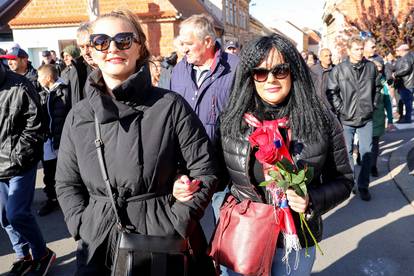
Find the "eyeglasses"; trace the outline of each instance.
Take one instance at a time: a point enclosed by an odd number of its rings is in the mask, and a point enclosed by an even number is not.
[[[255,81],[260,82],[265,82],[268,78],[269,73],[272,73],[273,77],[277,79],[283,79],[287,77],[290,73],[290,67],[288,63],[283,63],[277,65],[270,69],[262,68],[253,68],[252,70],[252,74]]]
[[[90,37],[90,42],[93,47],[98,51],[104,51],[108,49],[109,49],[111,41],[114,41],[116,46],[119,50],[126,50],[130,48],[131,48],[133,42],[139,42],[135,36],[134,33],[130,32],[122,32],[124,33],[119,33],[112,37],[105,34],[91,34]]]

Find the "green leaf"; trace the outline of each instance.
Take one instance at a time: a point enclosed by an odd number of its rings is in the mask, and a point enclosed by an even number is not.
[[[269,170],[269,173],[268,173],[270,177],[274,178],[275,179],[279,178],[278,177],[278,173],[277,172],[273,170]]]
[[[297,174],[292,174],[292,183],[295,184],[299,184],[303,182],[304,182],[305,176],[305,172],[304,170],[300,170]]]
[[[281,175],[285,178],[287,178],[289,175],[289,173],[284,170],[279,170],[280,175]]]
[[[299,184],[299,187],[301,191],[303,194],[302,196],[304,196],[308,194],[307,189],[306,183],[305,182],[301,182],[303,183]]]
[[[277,162],[276,165],[278,167],[279,171],[285,171],[286,170],[284,164],[280,162]]]
[[[302,191],[299,185],[300,184],[293,184],[289,186],[295,191],[295,193],[302,197],[304,196]]]
[[[272,180],[267,180],[269,181],[264,181],[259,184],[260,187],[264,187],[272,183],[274,181]]]
[[[286,191],[289,187],[290,186],[288,181],[284,180],[281,180],[277,182],[277,186],[281,188],[282,189],[284,190],[282,191]]]

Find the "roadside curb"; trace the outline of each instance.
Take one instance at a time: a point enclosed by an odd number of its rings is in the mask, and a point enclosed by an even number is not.
[[[393,180],[411,205],[414,207],[414,176],[410,175],[409,169],[407,165],[407,160],[408,154],[414,147],[414,138],[413,138],[407,142],[391,153],[391,155],[388,163],[388,167],[389,173]]]

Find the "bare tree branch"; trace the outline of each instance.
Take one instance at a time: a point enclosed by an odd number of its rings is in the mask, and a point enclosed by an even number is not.
[[[356,19],[353,20],[344,14],[345,22],[356,29],[361,32],[369,33],[378,41],[378,50],[380,54],[384,55],[389,52],[393,52],[399,42],[404,42],[410,45],[413,43],[414,27],[414,7],[406,11],[400,11],[395,16],[394,1],[390,0],[375,0],[369,1],[371,5],[366,4],[364,0],[354,0],[357,13]]]

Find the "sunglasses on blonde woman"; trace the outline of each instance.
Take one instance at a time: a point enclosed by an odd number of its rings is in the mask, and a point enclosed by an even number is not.
[[[252,70],[252,74],[255,81],[260,82],[265,82],[268,78],[269,73],[272,73],[273,77],[277,79],[283,79],[287,77],[290,73],[290,67],[288,63],[283,63],[277,65],[270,69],[262,68],[253,68]]]
[[[114,41],[116,46],[119,50],[126,50],[130,48],[131,48],[133,42],[139,43],[134,33],[130,32],[122,32],[124,33],[119,33],[112,37],[108,35],[104,34],[91,34],[90,37],[90,42],[93,47],[98,51],[106,51],[110,46],[111,41]]]

